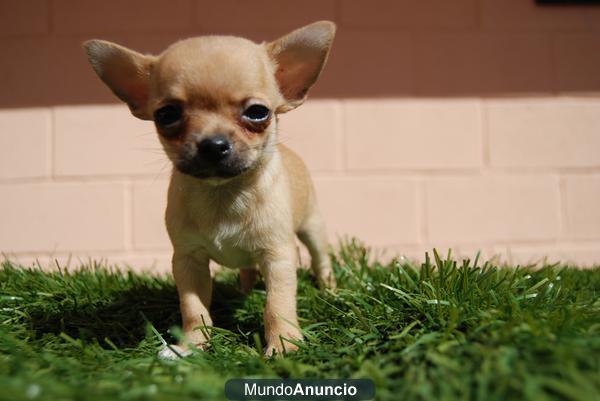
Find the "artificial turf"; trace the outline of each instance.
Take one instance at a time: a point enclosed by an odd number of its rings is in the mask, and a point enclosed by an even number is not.
[[[174,341],[180,323],[176,290],[172,278],[162,278],[90,265],[79,271],[44,272],[38,269],[24,269],[5,262],[0,270],[0,400],[199,400],[224,399],[223,386],[227,378],[250,377],[338,378],[373,378],[379,400],[557,400],[598,401],[600,397],[600,267],[584,270],[558,265],[530,268],[501,268],[475,260],[460,262],[434,254],[421,265],[394,261],[385,265],[369,261],[367,250],[353,242],[332,256],[339,287],[336,292],[318,290],[306,271],[299,271],[298,311],[306,339],[298,352],[281,358],[265,359],[262,355],[262,311],[266,294],[261,284],[247,297],[239,292],[235,272],[222,274],[216,278],[212,312],[215,321],[210,348],[179,361],[162,361],[156,355],[163,341]]]

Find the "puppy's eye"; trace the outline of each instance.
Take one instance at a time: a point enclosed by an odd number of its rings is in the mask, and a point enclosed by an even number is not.
[[[242,115],[243,119],[254,123],[258,123],[266,121],[270,116],[270,110],[266,106],[259,104],[254,104],[249,106],[243,111]]]
[[[182,110],[181,106],[177,105],[167,105],[157,110],[154,114],[154,119],[156,124],[164,128],[168,128],[173,126],[180,122],[182,115]]]

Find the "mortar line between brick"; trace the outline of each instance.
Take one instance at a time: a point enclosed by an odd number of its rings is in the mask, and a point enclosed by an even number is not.
[[[425,180],[422,179],[418,181],[417,194],[417,203],[418,201],[417,210],[419,211],[418,218],[419,226],[420,224],[419,231],[420,243],[425,244],[429,242],[428,212],[427,201],[427,184]]]
[[[345,104],[344,100],[338,100],[336,106],[336,114],[337,112],[336,121],[336,143],[338,155],[338,160],[336,164],[340,164],[336,167],[342,172],[346,172],[348,168],[347,163],[347,140],[345,118]]]
[[[48,110],[48,118],[49,128],[47,134],[46,132],[47,138],[46,159],[46,175],[52,179],[54,178],[55,162],[54,158],[55,150],[55,116],[53,108],[49,107]]]
[[[483,6],[480,1],[475,1],[474,5],[476,18],[475,17],[476,22],[476,26],[473,28],[481,32],[486,32],[487,30],[484,23],[484,13]]]
[[[550,67],[552,83],[552,88],[555,93],[555,95],[559,93],[559,77],[557,55],[557,47],[558,35],[551,31],[548,35],[550,43],[550,53],[549,57],[550,61]]]
[[[117,249],[99,250],[93,251],[93,250],[61,251],[41,251],[37,250],[10,252],[1,252],[0,255],[10,258],[17,257],[21,258],[28,257],[47,257],[51,258],[70,257],[74,258],[83,257],[87,258],[91,256],[97,255],[97,258],[109,256],[121,256],[144,257],[160,257],[165,256],[170,257],[172,253],[172,250],[165,248],[150,248],[146,249],[131,250]]]
[[[454,170],[450,171],[438,170],[381,170],[364,170],[334,171],[318,170],[310,172],[313,179],[326,179],[341,178],[345,179],[362,178],[401,179],[403,180],[435,178],[444,179],[467,178],[476,178],[481,176],[480,171],[476,170],[460,171]],[[50,177],[30,177],[4,178],[0,179],[0,186],[22,184],[46,184],[50,183],[67,184],[122,183],[128,179],[137,182],[153,183],[159,181],[169,181],[169,175],[132,175],[125,174],[121,175],[69,176],[57,175]],[[501,178],[516,177],[540,177],[561,174],[581,176],[598,177],[600,173],[600,169],[572,169],[530,170],[526,169],[520,170],[509,170],[498,168],[489,170],[487,177],[497,177]]]
[[[124,197],[124,227],[125,251],[131,251],[134,249],[133,244],[134,244],[133,231],[133,184],[131,180],[125,180]]]
[[[481,137],[482,165],[482,171],[487,172],[491,170],[490,155],[491,150],[490,145],[489,121],[488,110],[485,99],[480,99],[479,102],[480,119],[481,129],[480,133]]]
[[[200,27],[200,23],[199,23],[197,15],[198,15],[198,6],[197,1],[192,0],[188,0],[190,6],[190,10],[191,16],[188,18],[190,18],[188,22],[190,25],[190,29],[194,29],[195,28]]]
[[[586,250],[589,249],[594,249],[600,246],[600,238],[593,239],[579,239],[557,241],[549,240],[507,240],[499,241],[487,240],[480,242],[462,242],[454,243],[446,241],[439,243],[440,248],[452,247],[455,248],[468,248],[501,247],[511,246],[519,249],[524,248],[538,249],[542,250],[551,248],[556,249],[563,247],[573,248]],[[72,256],[73,258],[83,256],[87,257],[91,254],[96,254],[100,256],[170,256],[173,250],[169,248],[149,247],[151,248],[140,248],[133,250],[116,249],[63,251],[63,250],[52,251],[26,250],[0,252],[0,256],[17,257],[63,257]],[[417,248],[430,248],[436,244],[427,243],[421,244],[409,242],[387,243],[374,245],[374,248],[392,248],[396,247]],[[333,242],[335,248],[337,244]]]
[[[49,35],[53,35],[54,33],[53,19],[54,13],[54,7],[53,0],[47,0],[46,5],[48,7],[47,20],[47,34]]]
[[[566,179],[563,175],[558,177],[559,195],[559,199],[558,197],[559,205],[559,230],[560,240],[565,240],[568,236],[567,211],[568,209],[566,194]]]
[[[335,0],[334,5],[334,20],[338,26],[342,26],[342,4],[341,0]]]

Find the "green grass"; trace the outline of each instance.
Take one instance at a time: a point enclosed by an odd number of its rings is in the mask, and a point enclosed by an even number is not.
[[[232,377],[373,378],[377,387],[377,400],[559,400],[598,401],[600,397],[600,268],[584,270],[561,266],[548,266],[540,268],[500,268],[475,261],[458,262],[433,256],[420,266],[395,262],[388,265],[370,264],[365,249],[352,243],[333,256],[339,288],[335,293],[318,291],[307,272],[300,272],[298,310],[306,339],[298,353],[269,360],[262,358],[262,311],[266,294],[261,284],[246,298],[238,290],[235,271],[218,276],[212,310],[218,328],[214,329],[210,349],[179,361],[161,361],[155,356],[163,340],[174,341],[180,324],[176,291],[172,280],[96,267],[80,271],[51,273],[15,267],[6,261],[0,271],[0,400],[188,400],[223,399],[223,382]]]

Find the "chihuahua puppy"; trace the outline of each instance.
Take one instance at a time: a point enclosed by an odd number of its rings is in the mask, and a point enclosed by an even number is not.
[[[264,320],[267,355],[296,349],[294,342],[302,339],[296,312],[297,268],[296,235],[311,254],[311,267],[321,287],[335,287],[335,282],[327,252],[326,231],[316,204],[313,186],[305,165],[297,155],[277,141],[278,116],[301,105],[324,67],[335,33],[333,22],[320,21],[296,30],[270,43],[257,44],[244,38],[225,36],[207,36],[188,39],[175,43],[158,56],[144,55],[107,41],[92,40],[85,43],[84,47],[93,69],[114,94],[128,105],[133,115],[141,119],[154,121],[162,146],[174,166],[169,186],[166,225],[174,249],[172,268],[178,291],[185,341],[160,353],[167,358],[171,349],[181,354],[189,352],[188,343],[201,347],[206,343],[212,320],[209,312],[212,286],[209,264],[210,259],[227,267],[240,269],[242,288],[247,291],[254,283],[258,268],[264,279],[267,293]]]

